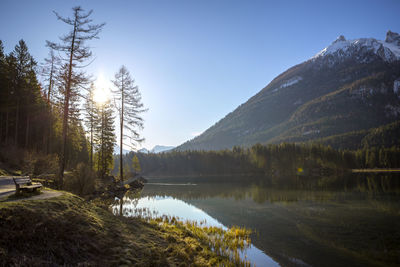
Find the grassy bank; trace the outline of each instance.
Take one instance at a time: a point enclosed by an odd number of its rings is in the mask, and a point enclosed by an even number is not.
[[[8,202],[0,202],[0,266],[21,265],[73,265],[86,264],[98,266],[132,265],[141,266],[216,266],[220,265],[229,266],[234,266],[233,262],[226,257],[216,254],[204,237],[204,233],[200,228],[192,226],[187,227],[183,224],[174,224],[157,221],[147,222],[141,219],[118,217],[103,207],[87,202],[81,198],[69,193],[64,193],[62,196],[45,200],[31,200]]]

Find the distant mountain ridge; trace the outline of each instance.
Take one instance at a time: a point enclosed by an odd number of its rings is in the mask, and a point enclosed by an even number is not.
[[[157,145],[152,148],[154,149],[149,150],[145,148],[142,148],[137,151],[137,152],[146,154],[151,153],[157,153],[166,152],[171,150],[175,148],[174,146],[169,146]],[[120,152],[120,148],[117,144],[115,147],[114,145],[114,154],[119,154]],[[132,151],[130,150],[129,150],[123,149],[123,154],[127,154],[128,153]]]
[[[115,154],[119,155],[120,153],[120,147],[119,145],[115,145],[114,148],[113,154]],[[123,149],[123,154],[126,154],[130,152],[132,150]]]
[[[174,146],[169,146],[158,145],[154,146],[152,150],[149,152],[153,153],[157,153],[166,152],[175,148]]]
[[[145,148],[143,148],[137,151],[140,153],[148,154],[149,153],[159,153],[166,152],[170,151],[176,147],[172,146],[169,146],[157,145],[152,148],[154,149],[149,150]]]
[[[400,120],[400,34],[388,30],[385,41],[369,38],[363,38],[352,40],[347,40],[342,36],[338,37],[333,43],[306,61],[289,69],[278,76],[259,92],[200,135],[176,148],[176,150],[215,150],[231,148],[235,146],[248,146],[257,143],[305,142],[378,127]]]

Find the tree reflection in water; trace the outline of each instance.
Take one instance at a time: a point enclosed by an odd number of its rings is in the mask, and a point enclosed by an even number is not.
[[[211,183],[186,186],[147,184],[141,193],[141,198],[156,197],[170,197],[181,200],[205,212],[213,218],[226,226],[236,225],[254,230],[251,242],[283,265],[297,265],[301,263],[319,266],[323,265],[334,266],[353,266],[396,265],[400,263],[399,255],[400,245],[400,196],[399,175],[374,175],[357,174],[344,177],[323,177],[316,182],[300,182],[298,187],[292,184],[284,186],[267,186],[261,181],[249,184],[231,183]],[[134,202],[133,206],[137,206],[139,202]],[[150,215],[153,210],[145,212]]]

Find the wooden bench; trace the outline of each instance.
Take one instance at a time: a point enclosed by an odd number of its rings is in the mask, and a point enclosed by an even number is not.
[[[16,188],[16,192],[17,196],[21,191],[27,191],[32,192],[37,190],[37,189],[42,187],[42,184],[40,183],[32,183],[32,180],[28,177],[30,176],[21,176],[19,177],[13,177],[13,180],[15,184]]]

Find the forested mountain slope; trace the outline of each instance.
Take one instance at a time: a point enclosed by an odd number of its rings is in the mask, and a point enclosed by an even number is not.
[[[216,150],[230,148],[234,146],[249,146],[256,143],[302,142],[316,140],[379,127],[394,122],[400,118],[400,35],[389,31],[384,41],[368,38],[348,40],[341,36],[326,48],[307,61],[293,67],[278,76],[259,92],[215,124],[202,134],[178,147],[177,150]]]

